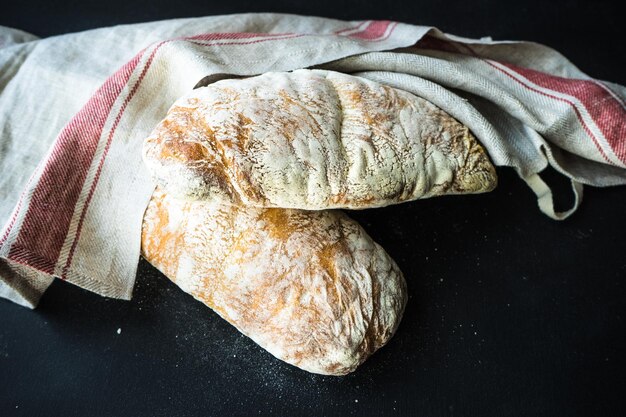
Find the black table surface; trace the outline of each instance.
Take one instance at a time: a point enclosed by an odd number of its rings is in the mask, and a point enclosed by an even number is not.
[[[567,221],[556,222],[539,213],[534,196],[511,169],[499,169],[500,183],[494,192],[484,195],[437,198],[377,210],[350,212],[399,264],[408,282],[409,301],[402,323],[394,338],[354,373],[343,378],[312,375],[277,360],[201,304],[193,300],[142,259],[140,263],[134,298],[129,302],[104,298],[63,282],[55,281],[34,312],[0,299],[0,416],[51,416],[346,415],[455,416],[625,416],[626,292],[626,188],[586,189],[583,207]],[[593,77],[625,84],[626,24],[618,2],[546,1],[519,0],[509,3],[497,0],[467,1],[342,2],[337,0],[318,0],[300,4],[283,1],[111,1],[74,0],[58,1],[30,0],[24,3],[12,2],[0,8],[0,25],[20,28],[43,37],[102,26],[179,17],[244,12],[272,11],[352,19],[389,19],[434,26],[461,36],[532,40],[553,46]],[[547,174],[562,209],[573,201],[565,181],[553,173]]]

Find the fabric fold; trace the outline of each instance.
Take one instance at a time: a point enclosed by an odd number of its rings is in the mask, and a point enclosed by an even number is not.
[[[0,28],[0,189],[0,265],[0,296],[33,308],[53,278],[60,278],[102,295],[125,299],[131,298],[139,254],[142,217],[154,186],[141,161],[141,143],[175,100],[207,77],[219,74],[249,76],[266,72],[318,67],[347,72],[414,93],[431,101],[468,126],[483,144],[496,165],[514,167],[538,196],[540,210],[555,219],[565,218],[575,210],[581,199],[566,213],[554,213],[550,191],[537,175],[549,164],[571,179],[577,196],[582,196],[582,183],[598,186],[626,184],[626,90],[620,86],[591,79],[552,49],[531,43],[467,39],[445,34],[433,28],[386,21],[344,22],[330,19],[274,14],[245,14],[157,22],[100,29],[39,40],[21,32]]]

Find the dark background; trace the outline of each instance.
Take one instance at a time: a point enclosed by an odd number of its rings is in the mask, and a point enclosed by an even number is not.
[[[33,312],[0,299],[0,415],[49,416],[343,415],[458,416],[626,416],[625,398],[626,310],[626,188],[586,189],[583,207],[568,221],[554,222],[539,212],[534,196],[511,169],[499,169],[500,186],[488,195],[438,198],[378,210],[351,213],[399,264],[407,279],[410,297],[403,321],[393,340],[353,374],[342,378],[313,375],[278,361],[141,260],[134,299],[128,302],[103,298],[57,280]],[[532,40],[555,47],[593,77],[625,84],[626,25],[618,2],[546,1],[416,1],[363,3],[320,0],[303,3],[259,1],[64,1],[31,1],[1,5],[0,24],[26,30],[42,37],[103,26],[169,18],[255,11],[273,11],[352,19],[389,19],[434,26],[461,36]],[[547,175],[557,190],[561,209],[572,203],[565,182],[552,172]]]

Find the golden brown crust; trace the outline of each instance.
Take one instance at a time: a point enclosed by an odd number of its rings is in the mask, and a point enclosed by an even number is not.
[[[226,204],[318,210],[330,208],[370,208],[444,194],[477,193],[492,190],[496,184],[495,170],[483,149],[468,129],[436,106],[412,94],[360,78],[330,71],[300,70],[289,73],[270,73],[242,80],[224,80],[196,90],[176,102],[165,119],[145,141],[144,159],[158,182],[174,195],[190,199],[210,200]]]
[[[372,353],[386,343],[397,329],[406,301],[406,284],[396,264],[357,224],[339,211],[316,212],[284,209],[264,209],[216,205],[202,201],[188,202],[176,200],[158,189],[153,196],[144,217],[142,236],[142,255],[184,290],[207,305],[278,358],[311,372],[334,375],[350,373]]]

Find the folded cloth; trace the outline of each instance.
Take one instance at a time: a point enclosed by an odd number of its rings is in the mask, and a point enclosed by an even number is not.
[[[154,186],[141,161],[142,142],[176,99],[194,87],[203,77],[215,74],[252,75],[314,66],[351,73],[415,93],[433,102],[468,126],[482,142],[496,165],[514,167],[538,196],[540,210],[555,219],[567,218],[581,202],[582,184],[601,186],[626,184],[626,88],[589,78],[555,50],[533,43],[467,39],[443,33],[434,28],[386,21],[345,22],[320,18],[273,14],[247,14],[174,20],[112,27],[38,40],[33,35],[0,27],[0,224],[6,224],[0,232],[0,295],[32,309],[55,276],[105,296],[130,299],[139,256],[142,217]],[[575,207],[561,214],[553,210],[551,192],[538,175],[549,164],[571,179],[576,198]]]

